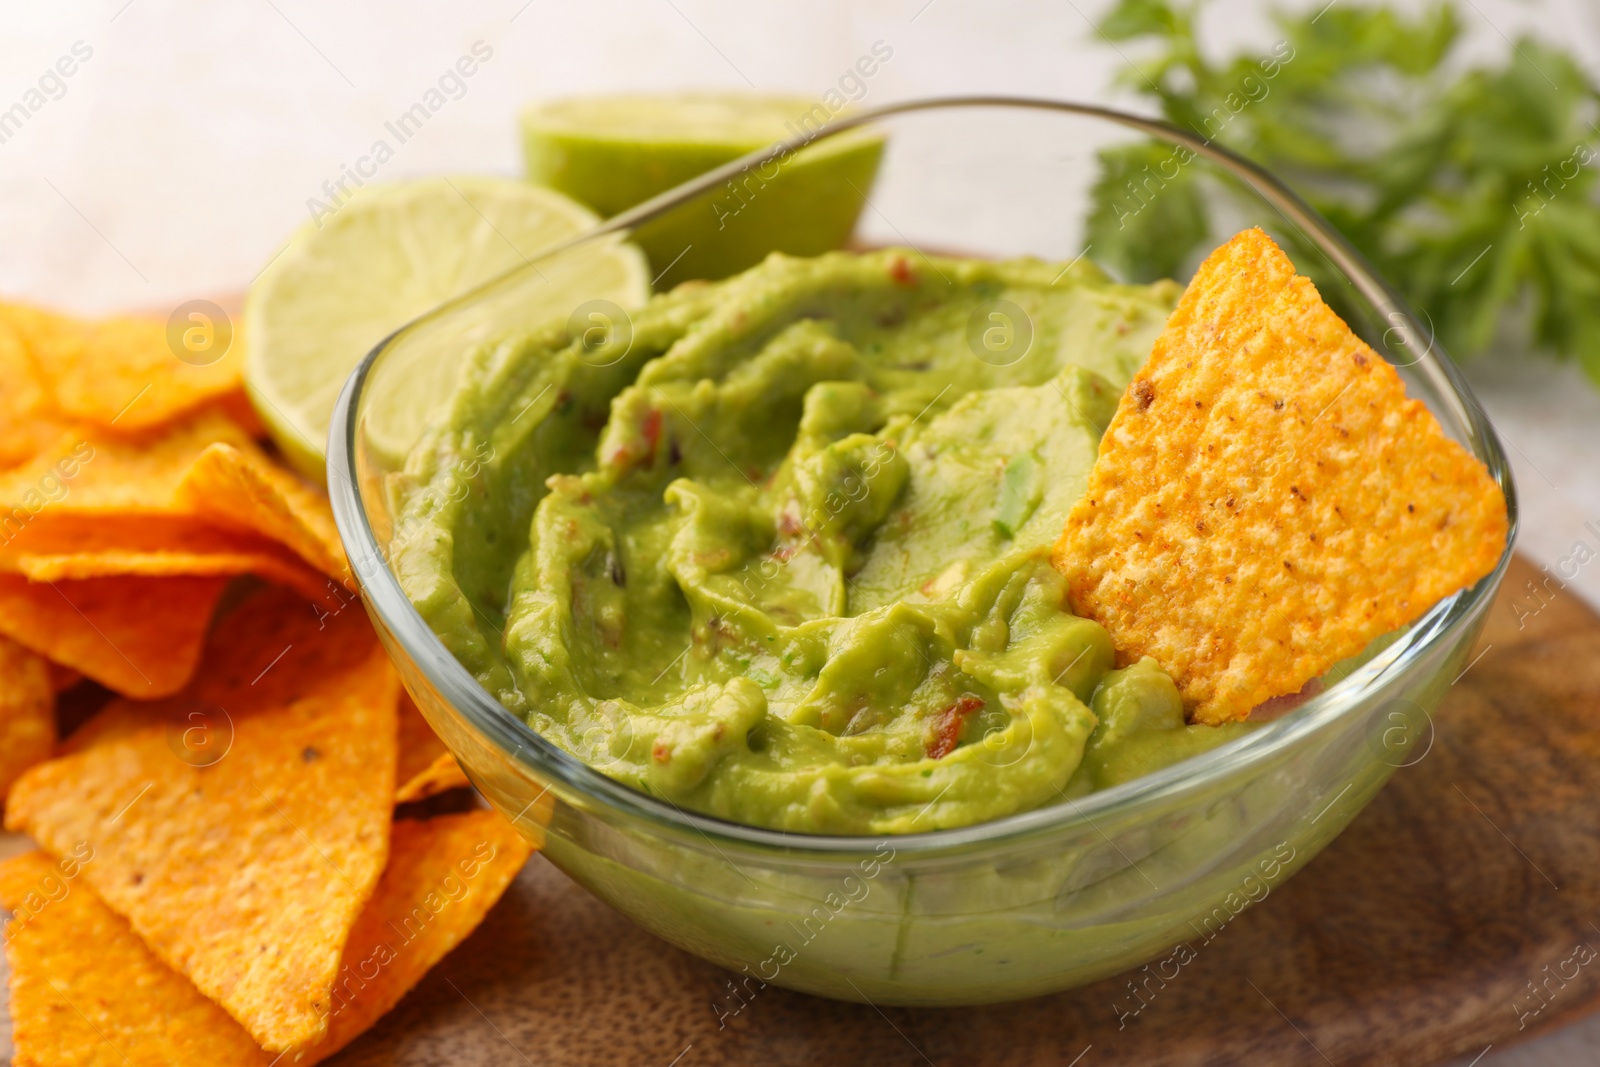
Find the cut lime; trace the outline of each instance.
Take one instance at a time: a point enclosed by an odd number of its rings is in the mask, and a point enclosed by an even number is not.
[[[529,180],[563,192],[609,217],[715,167],[781,140],[811,133],[834,115],[815,99],[726,94],[689,94],[660,96],[616,96],[560,100],[531,106],[521,115]],[[649,255],[661,289],[689,278],[720,278],[757,263],[771,251],[813,256],[840,246],[848,239],[870,191],[883,152],[882,134],[863,129],[819,141],[785,161],[768,163],[642,227],[634,239]]]
[[[389,333],[436,305],[533,258],[543,251],[592,227],[598,220],[589,210],[559,194],[507,179],[457,177],[428,179],[363,188],[330,215],[303,227],[252,285],[244,308],[245,386],[271,434],[289,460],[307,476],[323,481],[329,419],[340,388],[357,362]],[[562,270],[546,272],[554,281],[536,288],[524,322],[504,326],[559,320],[585,300],[602,299],[633,308],[648,298],[650,277],[643,256],[632,247],[612,240],[562,254]],[[369,427],[386,451],[402,451],[451,389],[459,348],[439,347],[436,358],[404,375],[386,375],[386,395],[373,397]]]

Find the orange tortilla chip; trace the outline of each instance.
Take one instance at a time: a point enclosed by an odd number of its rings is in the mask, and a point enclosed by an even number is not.
[[[224,525],[260,535],[283,544],[321,572],[340,581],[349,581],[350,571],[326,495],[269,461],[258,449],[219,443],[205,450],[184,478],[180,495],[194,511]]]
[[[1259,703],[1293,692],[1380,636],[1414,621],[1439,600],[1489,575],[1501,557],[1509,530],[1504,496],[1483,465],[1446,435],[1422,403],[1407,398],[1397,371],[1352,333],[1263,232],[1249,229],[1210,255],[1192,280],[1103,437],[1086,493],[1070,514],[1053,559],[1067,579],[1071,610],[1106,625],[1122,664],[1150,654],[1174,677],[1192,719],[1211,724],[1243,718]]]
[[[231,738],[227,733],[229,720],[221,718],[218,714],[180,696],[154,702],[136,701],[120,698],[111,700],[57,744],[56,755],[61,757],[99,746],[135,733],[158,722],[177,723],[179,727],[179,751],[188,756],[198,757],[207,744],[215,741],[218,746],[231,745]],[[192,725],[197,729],[185,738],[181,731]],[[191,710],[202,714],[189,719]]]
[[[442,740],[436,735],[409,695],[402,689],[399,704],[399,754],[396,778],[397,784],[396,803],[409,803],[454,789],[470,787],[470,783]]]
[[[286,590],[264,590],[253,595],[235,613],[225,616],[207,645],[203,668],[190,689],[199,697],[219,704],[238,699],[236,693],[246,693],[255,702],[290,702],[303,690],[306,678],[349,671],[351,664],[367,658],[377,639],[363,611],[353,610],[332,614]],[[274,663],[275,656],[293,647],[293,656]],[[398,685],[391,687],[394,706],[398,706]],[[277,668],[290,663],[295,669],[283,673]]]
[[[62,417],[128,432],[160,426],[239,388],[243,347],[233,344],[217,361],[198,366],[177,357],[168,342],[165,318],[126,315],[91,322],[29,306],[0,306],[0,314],[24,341]]]
[[[63,666],[71,668],[117,692],[141,699],[156,699],[179,691],[193,675],[213,610],[227,579],[208,577],[111,577],[35,583],[15,575],[0,574],[0,634]]]
[[[251,573],[295,588],[306,595],[342,604],[349,597],[311,573],[331,574],[343,585],[348,575],[326,498],[271,463],[241,427],[213,407],[159,430],[131,436],[80,427],[59,430],[50,447],[0,476],[0,569],[42,582],[119,575],[232,575]]]
[[[55,694],[48,662],[9,639],[0,638],[0,798],[4,797],[12,784],[24,771],[50,757],[56,741],[55,712]]]
[[[124,921],[101,901],[82,876],[86,864],[74,857],[58,861],[34,851],[0,863],[0,901],[15,914],[6,929],[5,946],[10,972],[10,1013],[15,1067],[121,1067],[125,1064],[194,1067],[214,1065],[268,1065],[273,1061],[230,1016],[183,977],[162,963]]]
[[[428,768],[447,749],[443,742],[432,729],[409,694],[402,688],[397,705],[399,749],[396,781],[403,783]]]
[[[400,783],[396,793],[396,803],[410,803],[456,789],[470,788],[471,783],[453,755],[447,752],[436,757],[434,761],[420,771]]]
[[[397,678],[362,613],[347,612],[321,623],[303,598],[269,587],[225,615],[208,642],[203,668],[182,696],[151,706],[117,701],[84,727],[90,739],[25,774],[13,788],[6,813],[7,828],[26,831],[50,853],[63,856],[83,842],[95,851],[83,877],[162,959],[240,1022],[264,1048],[277,1051],[303,1048],[323,1038],[339,958],[356,916],[371,894],[385,862],[394,790]]]
[[[169,550],[144,551],[108,550],[93,553],[29,554],[17,556],[16,571],[36,583],[124,575],[161,576],[167,575],[230,576],[252,574],[274,583],[287,586],[310,598],[324,596],[327,579],[297,559],[286,559],[276,552],[194,553]]]
[[[250,401],[245,390],[241,387],[217,396],[212,406],[223,414],[248,434],[253,439],[260,440],[267,437],[268,432],[258,413]]]
[[[117,513],[162,514],[196,514],[178,499],[179,486],[203,451],[214,443],[223,442],[254,448],[245,431],[217,411],[206,411],[162,429],[134,436],[123,436],[83,427],[60,430],[54,441],[31,460],[0,475],[0,541],[14,537],[42,514],[103,515]]]
[[[16,1067],[111,1067],[125,1063],[194,1067],[269,1065],[277,1058],[259,1048],[246,1031],[186,979],[166,966],[79,876],[86,864],[74,856],[58,862],[37,851],[0,864],[0,902],[17,914],[5,938],[12,985],[11,1013]],[[373,896],[357,922],[344,957],[327,1036],[292,1062],[308,1067],[344,1047],[392,1007],[441,957],[474,930],[526,861],[530,847],[495,813],[479,811],[425,821],[395,823],[390,862]]]
[[[59,694],[78,685],[84,677],[80,672],[53,662],[46,661],[50,676],[52,688],[55,693]]]
[[[0,572],[19,573],[35,582],[123,575],[198,575],[229,576],[251,574],[294,588],[310,598],[326,596],[328,580],[281,546],[265,539],[220,529],[203,521],[184,517],[139,515],[93,516],[56,513],[47,509],[0,547]]]
[[[5,470],[27,461],[54,442],[61,434],[61,427],[55,418],[49,394],[20,334],[4,319],[0,318],[0,421],[0,470]]]
[[[403,820],[394,822],[390,861],[374,899],[363,912],[351,934],[335,988],[328,1038],[312,1052],[319,1057],[338,1051],[389,1011],[438,961],[472,932],[520,871],[534,848],[501,816],[494,811],[480,810],[421,821]]]

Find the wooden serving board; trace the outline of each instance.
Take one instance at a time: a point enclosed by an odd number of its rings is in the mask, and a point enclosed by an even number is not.
[[[394,1012],[332,1063],[432,1066],[637,1064],[678,1067],[731,1064],[968,1065],[1426,1064],[1481,1053],[1600,1007],[1600,956],[1574,951],[1600,942],[1600,642],[1600,618],[1551,582],[1540,602],[1526,588],[1543,575],[1518,559],[1495,605],[1475,659],[1438,713],[1432,749],[1394,779],[1336,843],[1210,943],[1121,1030],[1115,1007],[1132,1005],[1125,978],[1027,1002],[970,1009],[909,1010],[837,1003],[768,987],[720,1029],[713,1005],[725,999],[727,974],[655,939],[587,894],[537,855],[478,932],[440,964]]]

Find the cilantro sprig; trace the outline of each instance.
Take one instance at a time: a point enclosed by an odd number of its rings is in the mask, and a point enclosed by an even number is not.
[[[1499,66],[1467,66],[1460,56],[1462,25],[1454,4],[1442,2],[1413,17],[1384,6],[1334,5],[1306,15],[1277,15],[1281,39],[1268,48],[1219,62],[1208,60],[1196,29],[1203,0],[1120,0],[1098,25],[1101,35],[1141,58],[1123,83],[1157,102],[1165,119],[1232,148],[1280,176],[1347,236],[1406,298],[1426,314],[1447,350],[1465,357],[1509,340],[1579,360],[1590,377],[1600,384],[1600,210],[1596,196],[1600,156],[1600,90],[1572,56],[1524,36]],[[1104,150],[1087,231],[1095,257],[1135,281],[1173,275],[1209,239],[1219,197],[1196,168],[1171,166],[1171,147],[1149,142]]]

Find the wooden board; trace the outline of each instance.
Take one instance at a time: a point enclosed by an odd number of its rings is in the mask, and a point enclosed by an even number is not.
[[[727,974],[645,935],[537,857],[479,932],[438,967],[394,1014],[335,1062],[347,1065],[716,1065],[1135,1064],[1426,1064],[1497,1047],[1600,1006],[1600,957],[1572,974],[1574,947],[1599,943],[1600,843],[1600,620],[1571,595],[1546,592],[1542,610],[1517,617],[1539,606],[1524,584],[1543,577],[1520,560],[1493,609],[1478,659],[1461,678],[1437,717],[1433,748],[1392,782],[1333,846],[1210,943],[1120,1031],[1114,1005],[1132,1005],[1125,978],[1042,999],[976,1009],[913,1010],[841,1004],[767,987],[720,1030],[713,1005],[726,997]],[[1528,982],[1548,981],[1547,1004],[1531,995]]]
[[[332,1063],[430,1066],[639,1064],[672,1067],[731,1064],[952,1065],[1428,1064],[1507,1043],[1600,1007],[1600,957],[1573,973],[1574,948],[1600,939],[1600,787],[1600,620],[1571,595],[1528,596],[1526,583],[1543,577],[1520,560],[1492,611],[1480,658],[1464,673],[1437,717],[1434,743],[1422,761],[1403,769],[1335,845],[1217,937],[1119,1031],[1116,1008],[1132,1005],[1125,978],[1042,999],[976,1009],[913,1010],[840,1004],[767,987],[721,1029],[713,1005],[725,999],[727,974],[644,934],[537,857],[475,936],[442,962],[390,1016]],[[1528,982],[1548,982],[1547,1003],[1530,995]]]

